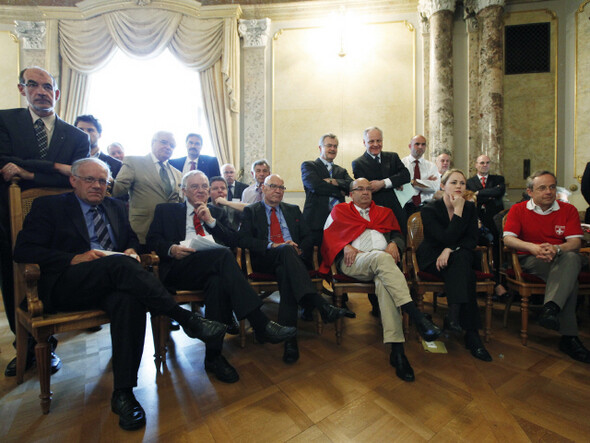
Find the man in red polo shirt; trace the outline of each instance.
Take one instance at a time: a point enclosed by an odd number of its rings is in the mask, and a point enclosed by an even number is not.
[[[548,171],[537,171],[527,179],[527,190],[530,200],[516,204],[510,209],[504,229],[504,241],[507,246],[518,250],[522,269],[541,278],[546,282],[543,310],[538,323],[548,329],[559,331],[562,337],[558,348],[580,362],[590,363],[590,353],[579,340],[576,316],[576,307],[578,288],[578,275],[582,266],[583,258],[578,252],[580,248],[583,234],[580,225],[578,211],[574,206],[556,200],[556,176]]]

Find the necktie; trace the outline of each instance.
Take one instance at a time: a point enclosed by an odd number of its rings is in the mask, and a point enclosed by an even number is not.
[[[234,188],[235,185],[231,184],[233,185],[229,185],[228,190],[228,200],[231,201],[233,200]]]
[[[111,239],[106,225],[96,206],[89,209],[93,216],[93,220],[95,232],[96,237],[98,242],[104,250],[113,250],[113,244]]]
[[[419,161],[415,159],[414,164],[415,162],[414,173],[414,179],[420,179],[421,177],[419,166]],[[418,194],[413,196],[412,199],[414,205],[416,206],[420,206],[421,202],[421,201],[420,191]]]
[[[486,177],[483,177],[482,175],[481,179],[481,183],[483,188],[487,187],[486,186]]]
[[[381,164],[380,156],[378,155],[374,157],[375,161],[379,164]]]
[[[160,169],[159,174],[163,184],[165,192],[168,195],[172,193],[172,187],[169,176],[168,175],[164,165],[163,162],[158,162],[160,166]]]
[[[190,169],[191,171],[196,169],[196,163],[193,161],[191,161],[190,164]]]
[[[262,191],[260,185],[258,185],[256,189],[256,193],[257,193],[255,202],[258,202],[262,201]]]
[[[329,206],[330,210],[334,208],[333,207],[339,203],[339,202],[338,198],[332,197],[329,200]],[[331,179],[332,177],[333,169],[333,165],[331,162],[327,164],[327,169]]]
[[[284,243],[284,239],[282,233],[279,221],[276,212],[276,208],[271,208],[270,227],[270,240],[274,243]]]
[[[201,236],[205,236],[205,233],[202,225],[200,220],[196,214],[194,214],[193,217],[193,221],[196,233]]]
[[[43,159],[46,157],[48,150],[48,139],[47,134],[43,120],[40,118],[34,123],[34,127],[36,138],[38,143],[40,158]]]

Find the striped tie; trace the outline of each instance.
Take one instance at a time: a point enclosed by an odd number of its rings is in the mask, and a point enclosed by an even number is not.
[[[158,162],[160,166],[160,169],[159,174],[163,184],[164,189],[166,194],[169,195],[171,194],[173,189],[172,186],[170,179],[166,170],[163,162]]]
[[[40,117],[34,124],[34,129],[36,137],[38,143],[40,159],[44,159],[47,155],[48,149],[48,139],[47,134],[43,120]]]
[[[98,242],[104,250],[113,250],[113,244],[109,235],[107,227],[102,217],[97,208],[98,207],[94,207],[89,210],[93,215],[93,221],[95,230],[95,234]]]

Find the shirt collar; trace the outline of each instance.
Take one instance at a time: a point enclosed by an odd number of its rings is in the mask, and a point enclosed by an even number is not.
[[[319,158],[324,165],[326,165],[327,168],[329,165],[333,165],[333,163],[329,162],[324,159],[320,157]]]
[[[361,213],[361,211],[367,211],[365,212],[369,213],[370,207],[370,206],[365,209],[362,208],[353,203],[354,206],[359,213],[360,215]]]
[[[481,179],[485,177],[486,179],[487,180],[489,176],[489,174],[485,175],[486,176],[481,175],[478,173],[477,175],[480,181],[481,181]]]
[[[54,112],[50,115],[46,117],[41,117],[34,113],[34,112],[30,107],[28,108],[32,118],[33,124],[39,119],[41,119],[49,132],[53,130],[54,124],[55,126],[56,116]]]
[[[557,200],[554,201],[551,207],[544,211],[542,209],[539,205],[535,204],[532,198],[531,199],[527,201],[526,208],[529,210],[533,211],[538,214],[542,215],[546,215],[559,210],[560,208],[559,204],[558,204]]]
[[[150,155],[154,164],[155,163],[157,164],[161,162],[157,159],[157,157],[152,153],[154,152],[150,152]],[[168,160],[165,161],[161,163],[164,165],[166,165],[168,164]]]

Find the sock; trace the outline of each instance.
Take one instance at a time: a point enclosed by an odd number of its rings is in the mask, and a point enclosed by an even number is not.
[[[393,354],[404,354],[404,351],[403,342],[398,343],[396,342],[392,342],[391,345],[392,345],[391,352]]]
[[[552,301],[548,301],[550,302],[545,303],[544,307],[548,308],[555,311],[555,312],[559,313],[561,309],[560,308],[557,304]]]
[[[208,346],[207,345],[206,350],[205,359],[209,361],[213,360],[220,355],[221,355],[221,349],[214,347],[216,348],[212,348]]]
[[[400,307],[403,312],[407,313],[414,322],[415,323],[419,323],[422,319],[424,315],[421,311],[419,311],[417,307],[413,301],[411,301],[401,306]]]
[[[181,307],[179,306],[181,305],[176,305],[171,311],[167,313],[168,316],[179,323],[181,326],[182,324],[187,322],[189,318],[193,315],[192,312]]]
[[[256,309],[246,316],[246,317],[252,326],[254,330],[262,332],[270,321],[266,315],[259,310],[261,309]]]

